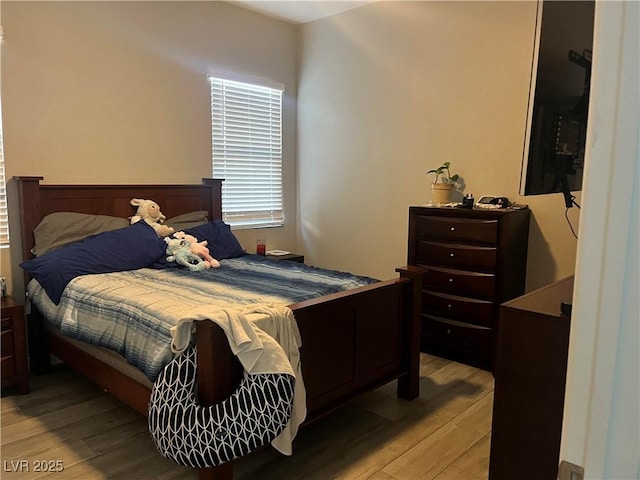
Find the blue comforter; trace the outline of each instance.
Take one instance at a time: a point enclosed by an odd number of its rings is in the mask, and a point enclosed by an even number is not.
[[[172,359],[170,327],[175,326],[177,319],[204,305],[225,308],[240,308],[256,304],[271,304],[286,305],[374,283],[375,279],[346,273],[312,267],[294,262],[276,261],[253,255],[245,255],[238,258],[222,260],[220,268],[194,272],[184,269],[169,269],[161,270],[146,268],[129,271],[79,276],[70,281],[62,294],[59,306],[53,305],[40,285],[33,280],[29,285],[29,295],[39,309],[63,334],[90,344],[114,350],[139,369],[153,382],[161,370]]]

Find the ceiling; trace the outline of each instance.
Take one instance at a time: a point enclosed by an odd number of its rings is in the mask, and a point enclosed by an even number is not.
[[[296,24],[301,24],[306,23],[333,15],[365,5],[371,3],[371,0],[353,1],[331,0],[294,0],[290,1],[246,0],[231,0],[231,2],[245,8],[285,21]]]

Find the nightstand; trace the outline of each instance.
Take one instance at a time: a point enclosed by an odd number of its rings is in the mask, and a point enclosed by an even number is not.
[[[288,253],[290,254],[282,255],[272,255],[266,254],[266,258],[273,260],[284,260],[297,262],[302,263],[304,263],[304,255],[297,254],[293,253]]]
[[[1,363],[0,367],[1,373],[1,384],[2,388],[17,385],[20,393],[24,394],[29,393],[29,380],[27,364],[27,354],[25,328],[24,306],[10,297],[2,297],[0,306],[1,326],[0,334],[1,338]]]

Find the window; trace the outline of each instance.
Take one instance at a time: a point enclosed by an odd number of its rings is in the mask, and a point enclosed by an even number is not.
[[[4,167],[4,157],[2,125],[1,106],[0,107],[0,245],[9,245],[8,213]]]
[[[279,226],[283,225],[282,195],[282,88],[273,88],[211,77],[212,149],[213,175],[217,178],[224,178],[222,194],[223,220],[235,228],[253,228]]]

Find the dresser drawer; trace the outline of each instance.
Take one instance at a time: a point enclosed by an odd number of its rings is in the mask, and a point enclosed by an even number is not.
[[[464,269],[469,270],[489,272],[494,272],[496,267],[496,248],[446,243],[442,243],[427,241],[419,241],[417,246],[416,255],[416,263],[423,265],[433,265]]]
[[[498,220],[471,219],[433,216],[416,216],[417,239],[426,239],[453,242],[458,242],[491,245],[496,245],[498,242]]]
[[[0,330],[3,331],[12,329],[12,318],[10,317],[3,317],[0,321]]]
[[[1,350],[0,351],[3,356],[12,355],[14,351],[13,334],[13,330],[5,330],[0,333],[0,339],[1,341],[0,346]]]
[[[463,323],[434,316],[423,316],[423,338],[427,343],[432,342],[436,343],[441,347],[464,351],[470,354],[476,352],[490,352],[492,345],[492,329]]]
[[[15,366],[15,359],[13,355],[7,356],[2,356],[0,363],[1,378],[4,379],[10,377],[14,377],[16,373]]]
[[[423,279],[423,287],[427,290],[432,290],[451,294],[461,296],[487,300],[494,300],[495,294],[495,275],[487,273],[469,272],[451,269],[434,267],[427,267]]]
[[[422,298],[423,311],[448,318],[458,320],[463,322],[486,327],[492,327],[492,320],[494,312],[494,306],[493,302],[449,295],[447,294],[429,291],[423,291]]]

